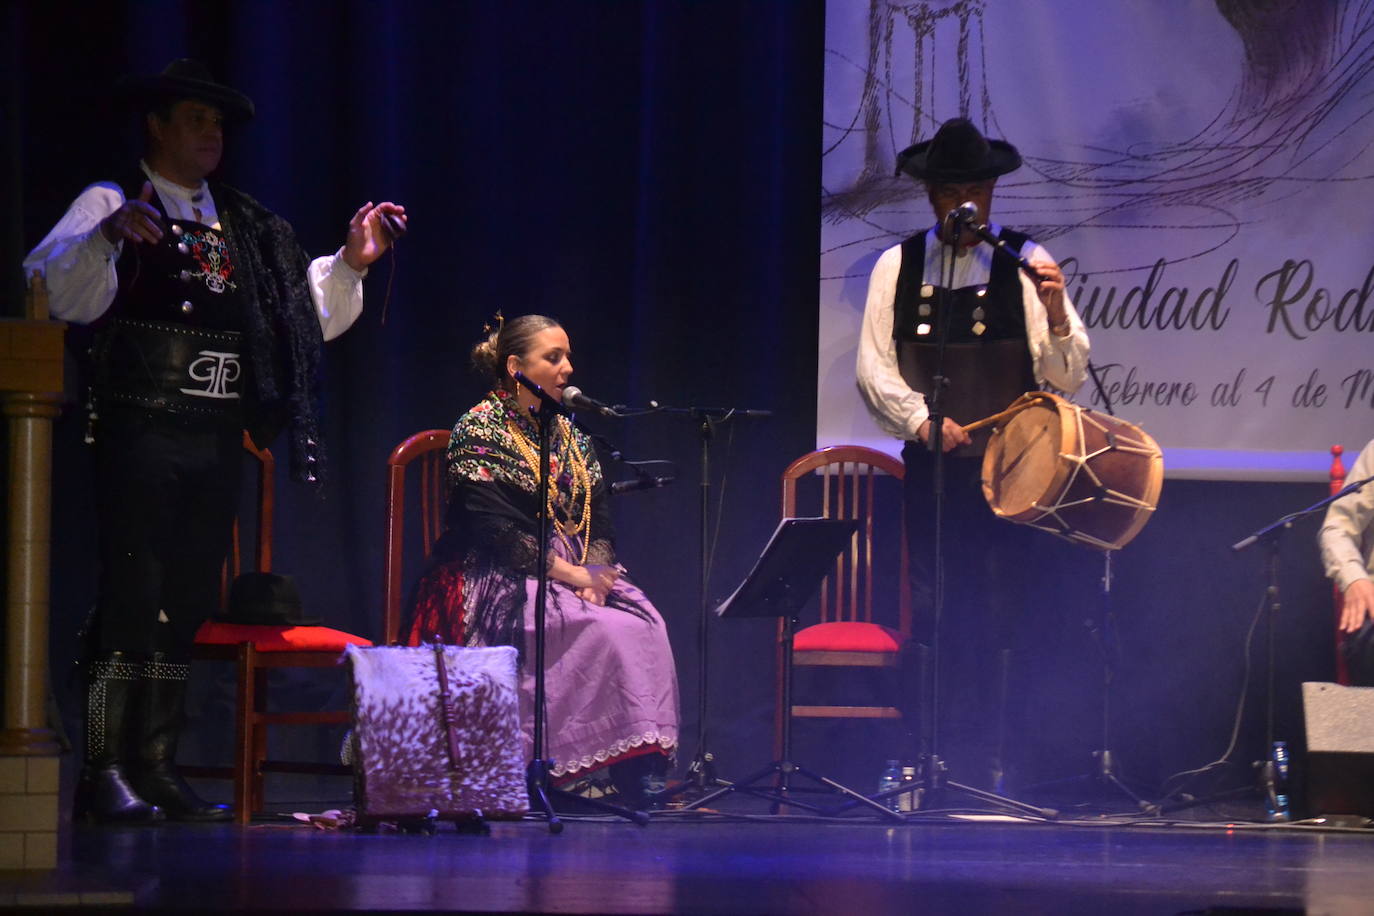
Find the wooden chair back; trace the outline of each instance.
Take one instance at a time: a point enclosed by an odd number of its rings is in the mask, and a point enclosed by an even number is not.
[[[406,584],[416,577],[407,574],[407,529],[419,540],[411,542],[411,554],[418,545],[420,557],[427,560],[442,531],[449,492],[446,475],[446,450],[451,435],[448,429],[430,429],[412,435],[396,446],[389,455],[387,463],[386,544],[384,576],[383,638],[386,645],[397,645]]]
[[[236,576],[246,571],[270,572],[272,568],[275,503],[275,459],[270,450],[257,448],[246,430],[242,438],[244,450],[255,459],[256,489],[256,502],[252,514],[252,527],[245,531],[241,513],[234,518],[230,547],[221,575],[221,609],[227,607],[229,585]],[[244,560],[251,542],[252,567],[245,567]]]
[[[905,524],[901,523],[904,467],[900,460],[866,447],[845,445],[823,448],[796,459],[782,474],[782,517],[814,516],[858,520],[860,524],[848,550],[836,559],[835,566],[822,584],[819,605],[821,622],[851,621],[883,624],[909,636],[913,627]],[[885,554],[889,557],[896,551],[896,613],[875,614],[875,590],[879,608],[892,605],[875,586],[882,573],[875,566],[875,556]],[[896,533],[896,542],[881,542],[882,532]],[[888,520],[880,526],[876,521],[884,514]]]

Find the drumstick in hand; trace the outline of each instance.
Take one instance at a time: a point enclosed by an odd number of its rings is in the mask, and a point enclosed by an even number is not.
[[[1003,411],[961,427],[966,434],[986,426],[995,425],[1034,405],[1037,401],[1050,399],[1043,392],[1031,392],[1024,395]]]

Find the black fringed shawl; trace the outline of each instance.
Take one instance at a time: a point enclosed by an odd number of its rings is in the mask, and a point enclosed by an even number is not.
[[[255,384],[257,402],[244,424],[257,446],[266,447],[289,422],[291,431],[290,464],[293,478],[314,482],[324,480],[325,457],[319,429],[318,402],[323,336],[307,282],[309,262],[289,223],[247,195],[227,185],[211,183],[223,230],[236,256],[250,294],[244,323]]]

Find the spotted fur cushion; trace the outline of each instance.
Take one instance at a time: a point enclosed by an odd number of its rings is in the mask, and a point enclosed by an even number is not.
[[[528,809],[519,717],[516,650],[511,647],[475,648],[443,646],[450,699],[449,720],[454,724],[457,741],[452,750],[443,722],[435,647],[348,647],[346,653],[353,679],[356,750],[354,764],[358,780],[358,808],[360,817],[421,816],[435,809],[441,816],[473,813],[519,816]]]

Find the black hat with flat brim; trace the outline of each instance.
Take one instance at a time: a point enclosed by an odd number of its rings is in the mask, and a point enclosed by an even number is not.
[[[302,600],[294,581],[288,576],[265,572],[247,572],[236,577],[230,585],[226,611],[215,618],[222,622],[237,624],[282,626],[313,626],[322,623],[320,618],[304,616]]]
[[[987,140],[970,120],[961,117],[947,120],[931,139],[909,147],[897,155],[897,174],[904,172],[927,183],[946,184],[959,184],[995,178],[1019,168],[1023,162],[1017,148],[1003,140]]]
[[[157,76],[125,77],[116,85],[116,94],[129,102],[144,105],[153,105],[164,101],[188,99],[206,102],[219,108],[229,120],[246,120],[254,117],[255,107],[250,98],[237,90],[214,80],[205,64],[197,60],[184,58],[174,60]]]

